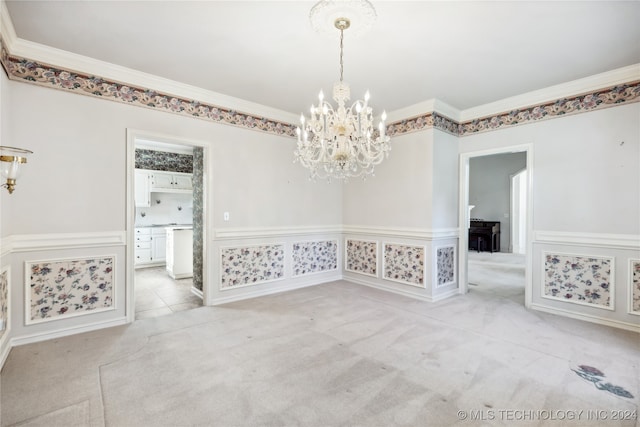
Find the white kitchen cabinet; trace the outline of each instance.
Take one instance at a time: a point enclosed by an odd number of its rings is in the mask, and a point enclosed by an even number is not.
[[[161,192],[165,191],[176,192],[184,191],[186,192],[191,191],[193,187],[192,182],[192,174],[175,172],[153,171],[151,181],[151,191]]]
[[[152,259],[154,263],[159,262],[165,263],[166,259],[166,230],[163,226],[162,228],[153,228],[152,230],[151,253]]]
[[[139,227],[135,229],[135,267],[147,267],[161,265],[165,264],[166,256],[166,229],[163,227]]]
[[[151,180],[150,171],[141,169],[136,169],[134,176],[134,198],[136,207],[150,207],[150,184]]]
[[[167,228],[167,244],[166,269],[169,275],[175,279],[187,278],[193,276],[193,232],[192,228]]]

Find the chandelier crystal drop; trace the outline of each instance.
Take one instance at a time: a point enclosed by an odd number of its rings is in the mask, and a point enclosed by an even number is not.
[[[308,120],[302,113],[300,120],[302,125],[297,128],[298,141],[294,159],[310,170],[310,179],[320,178],[346,180],[351,177],[365,177],[374,173],[374,166],[379,164],[387,156],[390,149],[390,139],[386,134],[385,122],[387,113],[382,113],[377,129],[374,128],[374,118],[372,109],[368,104],[370,96],[367,90],[363,100],[358,100],[347,106],[350,99],[350,88],[343,80],[343,43],[344,31],[351,25],[348,18],[342,17],[335,19],[334,25],[340,32],[340,81],[333,85],[333,99],[338,104],[335,108],[324,99],[324,93],[320,91],[318,104],[311,106]]]

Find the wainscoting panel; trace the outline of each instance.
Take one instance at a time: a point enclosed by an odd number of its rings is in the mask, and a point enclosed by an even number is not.
[[[624,235],[566,232],[533,231],[534,238],[531,255],[532,264],[531,275],[532,287],[530,308],[537,310],[609,326],[640,332],[640,288],[638,282],[640,275],[640,268],[633,262],[640,262],[640,240],[638,235]]]
[[[347,239],[345,242],[345,271],[361,274],[374,277],[378,277],[378,241],[372,241]]]
[[[10,280],[9,277],[10,273],[9,271],[9,267],[5,267],[0,274],[0,341],[2,341],[9,328],[9,311],[8,313],[9,305],[9,284]]]
[[[115,255],[107,257],[80,259],[51,260],[39,261],[27,261],[25,268],[25,295],[29,296],[25,308],[25,325],[56,320],[63,317],[78,316],[116,309],[115,302],[115,290],[114,275]]]
[[[342,251],[340,226],[315,226],[243,228],[231,228],[214,230],[210,261],[213,284],[204,304],[217,305],[262,296],[338,280],[342,278]]]
[[[561,254],[557,253],[543,253],[544,259],[544,281],[543,297],[557,299],[569,303],[588,305],[599,308],[614,310],[614,288],[613,259],[586,255]]]
[[[457,264],[456,249],[456,245],[450,245],[446,246],[442,246],[436,247],[435,255],[436,255],[435,263],[436,267],[436,278],[435,287],[441,287],[450,285],[456,283],[456,276]]]
[[[1,358],[11,347],[124,324],[126,323],[126,310],[131,308],[126,305],[126,231],[107,231],[109,232],[61,233],[7,236],[1,242],[9,245],[2,259],[2,266],[10,273],[3,280],[7,280],[9,290],[7,294],[8,308],[3,314],[7,319],[4,332],[0,332]]]
[[[629,264],[629,309],[629,313],[640,316],[640,259],[630,259]]]
[[[324,241],[315,241],[295,242],[292,246],[292,263],[293,277],[329,271],[337,271],[338,267],[338,240],[326,240]]]
[[[284,244],[280,244],[222,247],[220,253],[220,290],[224,290],[249,286],[253,286],[259,284],[284,279],[285,257]]]
[[[425,246],[416,246],[392,243],[385,243],[383,249],[384,254],[383,259],[383,278],[392,281],[422,288],[425,288]]]

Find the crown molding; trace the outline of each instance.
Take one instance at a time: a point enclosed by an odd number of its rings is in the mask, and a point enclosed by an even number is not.
[[[387,114],[388,118],[387,122],[391,123],[404,120],[429,113],[436,112],[459,123],[461,111],[435,98],[414,104],[410,106],[395,110]]]
[[[592,92],[605,88],[633,81],[640,80],[640,63],[616,69],[584,78],[563,83],[538,90],[507,98],[494,102],[467,109],[460,112],[459,122],[465,122],[540,104],[552,102],[564,98]]]
[[[2,37],[6,46],[10,51],[17,38],[15,31],[15,29],[13,25],[4,0],[0,0],[0,34]]]

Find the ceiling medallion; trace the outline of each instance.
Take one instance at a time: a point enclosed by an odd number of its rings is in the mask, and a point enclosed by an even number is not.
[[[375,19],[376,15],[372,5],[367,1],[322,1],[311,8],[310,19],[313,27],[317,29],[323,27],[327,19],[333,18],[332,27],[340,31],[340,80],[333,85],[333,98],[337,105],[335,109],[329,102],[324,100],[324,93],[320,91],[318,104],[311,106],[309,119],[301,115],[301,126],[297,128],[298,142],[294,154],[297,161],[310,170],[311,179],[321,178],[346,180],[351,177],[365,177],[373,174],[375,165],[379,164],[388,154],[390,146],[385,126],[386,113],[382,113],[377,132],[373,127],[373,109],[367,105],[370,97],[368,90],[362,100],[358,100],[347,107],[346,103],[350,100],[350,88],[343,80],[343,51],[344,31],[358,28],[361,32],[369,28]],[[364,18],[360,21],[352,20],[352,15]]]

